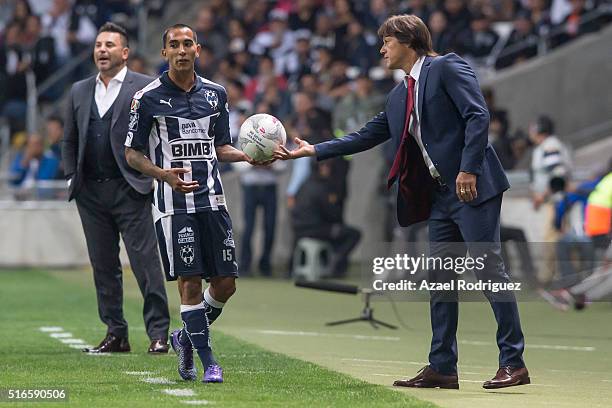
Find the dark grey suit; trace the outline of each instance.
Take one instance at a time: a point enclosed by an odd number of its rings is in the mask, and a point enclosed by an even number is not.
[[[127,132],[131,99],[135,93],[154,79],[128,70],[113,106],[110,129],[110,141],[113,156],[123,177],[101,180],[87,178],[84,169],[86,148],[96,80],[94,76],[75,83],[71,89],[66,116],[62,153],[66,176],[71,179],[69,200],[75,199],[86,237],[88,251],[94,274],[100,319],[108,326],[108,332],[119,337],[127,337],[128,331],[122,308],[123,299],[122,272],[119,256],[119,235],[123,239],[133,271],[144,299],[143,315],[148,336],[153,340],[167,338],[169,323],[169,315],[166,295],[151,211],[152,179],[132,169],[126,162],[124,151],[124,143]]]

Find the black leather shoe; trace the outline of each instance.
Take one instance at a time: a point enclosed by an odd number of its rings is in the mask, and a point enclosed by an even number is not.
[[[109,333],[106,336],[97,347],[91,348],[86,348],[81,351],[91,353],[129,352],[131,351],[129,343],[127,337],[118,337],[113,335]]]
[[[148,351],[149,354],[164,354],[168,353],[169,349],[169,346],[166,339],[159,339],[157,340],[153,340],[150,345]]]

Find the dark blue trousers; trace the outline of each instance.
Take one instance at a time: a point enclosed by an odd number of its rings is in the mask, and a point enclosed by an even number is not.
[[[241,243],[242,252],[241,253],[240,266],[242,271],[241,275],[248,275],[251,273],[252,251],[251,241],[255,226],[257,208],[261,206],[263,209],[264,240],[262,252],[259,262],[259,269],[263,276],[267,276],[271,274],[271,254],[274,242],[275,235],[277,204],[277,189],[275,184],[268,185],[243,185],[243,201],[244,219],[245,225]]]
[[[462,203],[458,200],[453,187],[437,188],[434,192],[432,210],[429,221],[430,257],[465,257],[468,250],[470,257],[484,259],[484,269],[473,268],[478,280],[490,280],[494,282],[510,282],[501,254],[500,235],[500,214],[502,198],[501,194],[475,207]],[[458,293],[455,285],[455,290],[446,292],[430,291],[430,307],[432,331],[432,339],[429,360],[431,367],[436,371],[443,374],[456,374],[458,360],[456,335],[458,319]],[[524,367],[523,357],[524,341],[516,300],[512,292],[494,293],[486,290],[484,293],[491,305],[498,327],[496,338],[500,352],[499,359],[499,366]],[[462,278],[453,271],[442,270],[430,270],[429,281],[448,281]]]

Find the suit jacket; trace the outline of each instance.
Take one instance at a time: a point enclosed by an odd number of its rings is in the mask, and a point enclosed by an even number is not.
[[[444,56],[425,58],[419,78],[417,107],[419,114],[421,135],[424,147],[445,183],[454,191],[455,181],[459,171],[469,172],[477,175],[477,189],[478,197],[466,205],[476,206],[508,189],[509,184],[496,153],[488,142],[489,114],[477,80],[473,71],[465,61],[452,52]],[[407,89],[401,82],[389,93],[384,110],[377,115],[358,131],[334,140],[315,145],[316,157],[321,160],[331,157],[357,153],[371,148],[391,138],[394,152],[399,148],[405,122]],[[406,194],[398,193],[397,215],[401,226],[405,226],[428,219],[430,214],[433,182],[416,141],[412,136],[408,138],[408,176],[405,183]]]
[[[66,177],[71,178],[69,200],[75,198],[79,193],[83,180],[83,165],[91,108],[93,101],[96,79],[95,75],[73,84],[70,92],[66,116],[62,149],[62,155]],[[116,161],[123,176],[131,186],[141,194],[148,194],[152,189],[152,179],[131,168],[126,162],[124,145],[128,129],[130,105],[133,95],[138,91],[154,80],[154,78],[137,73],[128,70],[118,95],[115,101],[111,121],[111,132],[110,137],[112,150]]]

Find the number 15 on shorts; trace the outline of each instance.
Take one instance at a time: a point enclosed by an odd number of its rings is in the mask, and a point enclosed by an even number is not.
[[[232,262],[234,259],[233,248],[229,248],[227,249],[223,249],[222,252],[222,257],[224,262]]]

